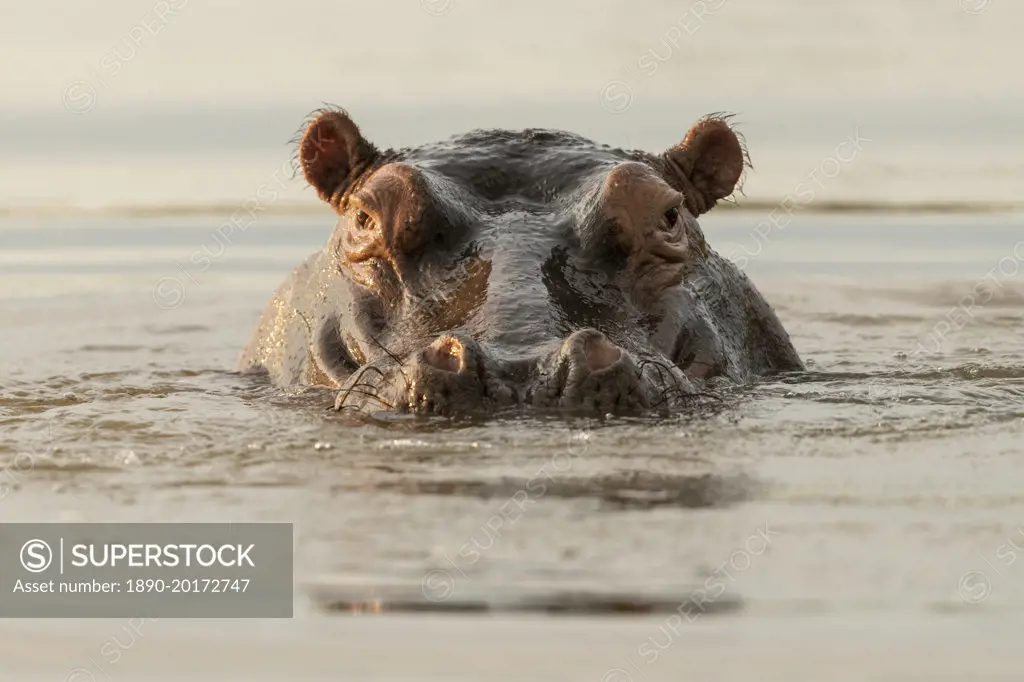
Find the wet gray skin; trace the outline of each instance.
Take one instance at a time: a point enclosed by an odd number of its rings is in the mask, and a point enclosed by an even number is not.
[[[712,380],[744,383],[770,373],[801,369],[802,363],[774,312],[744,273],[709,247],[696,218],[732,193],[745,167],[745,150],[725,118],[710,116],[698,121],[679,144],[658,155],[610,148],[564,131],[476,131],[442,142],[398,150],[378,151],[343,112],[323,111],[310,121],[298,146],[304,176],[340,217],[325,247],[297,268],[277,291],[239,362],[241,371],[265,371],[277,385],[313,384],[337,389],[336,408],[369,412],[389,411],[447,415],[496,412],[509,408],[555,408],[618,413],[678,409]]]

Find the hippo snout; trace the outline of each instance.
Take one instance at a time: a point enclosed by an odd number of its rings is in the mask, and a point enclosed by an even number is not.
[[[528,405],[533,407],[620,413],[648,409],[658,404],[661,396],[686,394],[692,389],[687,379],[665,359],[652,357],[642,360],[594,328],[577,330],[561,341],[553,352],[541,357],[499,361],[485,347],[469,336],[457,333],[441,335],[421,348],[402,357],[392,355],[361,367],[343,386],[336,401],[336,408],[449,416],[476,413],[491,413],[507,408]]]

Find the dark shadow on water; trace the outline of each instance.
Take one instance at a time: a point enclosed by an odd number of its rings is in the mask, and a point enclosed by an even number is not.
[[[322,584],[308,586],[306,591],[315,608],[323,612],[339,614],[428,613],[466,614],[530,614],[554,616],[643,616],[676,614],[694,621],[698,617],[736,613],[744,608],[744,601],[737,596],[723,596],[714,600],[702,600],[697,609],[691,599],[697,589],[657,592],[642,590],[597,590],[565,589],[556,586],[521,588],[504,585],[455,586],[448,573],[432,573],[422,583],[376,584]]]
[[[695,475],[663,474],[644,472],[625,472],[598,476],[570,478],[556,474],[550,477],[541,474],[532,478],[503,478],[497,481],[486,481],[465,479],[380,481],[372,483],[344,484],[333,486],[332,492],[366,492],[369,487],[372,491],[414,496],[418,495],[468,497],[487,500],[498,499],[527,499],[534,501],[544,498],[597,500],[605,507],[620,510],[647,510],[665,507],[696,509],[728,507],[748,500],[762,488],[754,479],[744,475],[722,475],[711,473]]]

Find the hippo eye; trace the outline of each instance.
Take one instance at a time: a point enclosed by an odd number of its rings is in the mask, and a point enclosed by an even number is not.
[[[361,209],[356,209],[355,216],[356,222],[359,228],[363,230],[369,230],[375,228],[375,223],[371,216],[368,213]]]
[[[663,214],[665,220],[668,228],[672,228],[676,223],[679,217],[679,211],[677,207],[672,207]]]

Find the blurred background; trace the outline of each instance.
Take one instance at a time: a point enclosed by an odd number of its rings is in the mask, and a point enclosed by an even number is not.
[[[679,140],[696,117],[715,110],[737,112],[755,167],[745,187],[749,202],[776,202],[818,171],[827,178],[816,186],[815,204],[960,205],[974,209],[1017,202],[1024,175],[1024,79],[1017,77],[1024,5],[1003,0],[819,0],[655,0],[632,4],[602,0],[487,2],[479,0],[409,0],[381,3],[327,1],[121,0],[79,4],[43,0],[4,4],[0,80],[0,211],[204,207],[240,204],[269,179],[288,176],[289,141],[309,112],[326,101],[344,107],[380,147],[414,144],[481,127],[554,127],[573,130],[612,145],[659,150]],[[314,194],[295,180],[280,194],[280,206],[317,208]],[[869,140],[855,161],[833,171],[837,146],[854,136]]]

